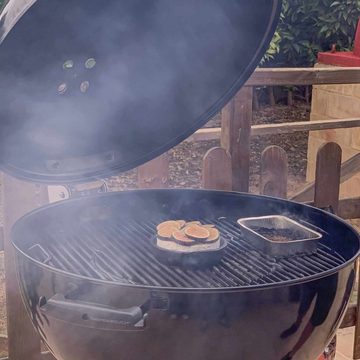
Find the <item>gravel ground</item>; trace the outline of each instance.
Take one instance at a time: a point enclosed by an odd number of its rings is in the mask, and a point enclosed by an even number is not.
[[[302,186],[305,180],[307,157],[307,145],[308,133],[300,132],[289,135],[263,136],[253,137],[251,144],[251,155],[250,184],[251,192],[257,192],[259,180],[259,169],[261,152],[269,145],[277,145],[282,147],[287,152],[289,159],[289,193]],[[170,162],[169,177],[170,175],[169,183],[171,187],[179,187],[196,188],[200,187],[201,179],[201,167],[202,159],[207,151],[213,147],[219,146],[219,141],[188,142],[184,142],[169,151]],[[254,113],[253,124],[277,123],[309,120],[310,109],[309,105],[302,103],[297,103],[292,108],[284,105],[278,105],[274,107],[266,107]],[[121,175],[107,179],[110,190],[120,190],[136,188],[136,171],[130,171]],[[220,116],[217,116],[208,123],[207,127],[213,127],[220,126]]]

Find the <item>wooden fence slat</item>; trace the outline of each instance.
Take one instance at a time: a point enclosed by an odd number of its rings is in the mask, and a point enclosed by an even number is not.
[[[360,289],[360,281],[358,280],[356,285],[358,294],[357,296],[357,300],[355,316],[355,331],[354,338],[353,357],[355,359],[359,359],[360,357],[360,297],[359,293]],[[359,275],[359,261],[357,261],[357,272]]]
[[[220,147],[216,147],[209,150],[206,154],[203,160],[202,183],[202,187],[206,189],[232,191],[232,179],[231,160],[230,156],[226,151],[226,150]]]
[[[341,147],[332,141],[321,146],[317,154],[314,196],[314,206],[321,208],[331,207],[334,212],[338,212],[340,181],[341,163],[342,151]]]
[[[252,106],[253,90],[249,87],[244,87],[237,94],[222,111],[222,121],[221,146],[228,151],[231,157],[232,167],[232,184],[233,190],[247,192],[249,188],[249,175],[250,143],[250,138],[252,115]]]
[[[267,124],[253,125],[251,128],[251,136],[275,135],[284,134],[288,134],[303,131],[315,131],[333,129],[340,129],[360,127],[360,119],[356,118],[346,118],[344,119],[334,119],[310,121],[301,121],[277,124]],[[200,129],[187,139],[187,141],[201,141],[216,140],[220,138],[221,132],[221,127],[215,127],[213,128],[206,128]]]
[[[287,85],[310,85],[333,84],[349,84],[360,83],[360,67],[350,67],[338,68],[334,68],[259,68],[254,72],[245,85],[246,86],[264,86]]]
[[[287,134],[304,131],[318,131],[332,129],[342,129],[347,128],[360,127],[360,118],[349,118],[347,119],[337,119],[306,121],[302,121],[289,123],[273,124],[266,124],[256,125],[252,126],[251,133],[252,136],[272,135]]]
[[[17,274],[15,262],[15,251],[10,240],[10,231],[15,221],[28,212],[48,202],[47,187],[24,182],[16,179],[8,175],[4,174],[3,179],[3,195],[4,215],[4,226],[5,272],[7,319],[7,326],[9,350],[9,358],[15,360],[38,360],[40,352],[40,340],[32,324],[23,304],[21,295],[17,280]]]
[[[260,194],[267,195],[287,199],[287,188],[288,166],[288,159],[285,150],[278,146],[269,146],[262,152],[261,159],[260,184]]]
[[[341,218],[346,219],[355,219],[360,218],[360,197],[356,197],[358,198],[353,198],[341,199],[339,202],[338,214]]]
[[[340,184],[352,178],[355,174],[359,172],[360,168],[360,153],[355,155],[346,161],[341,165],[341,173]],[[314,193],[315,181],[313,181],[306,186],[301,190],[294,195],[290,198],[294,201],[303,202],[311,201],[314,197]]]
[[[158,188],[168,188],[169,172],[169,161],[168,154],[166,153],[138,167],[137,171],[138,185],[141,188],[147,188],[151,189]]]

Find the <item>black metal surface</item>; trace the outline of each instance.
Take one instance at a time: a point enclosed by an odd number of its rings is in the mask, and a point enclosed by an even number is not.
[[[242,234],[238,225],[229,220],[205,219],[195,219],[207,223],[212,223],[216,225],[224,238],[228,241],[228,245],[219,264],[210,269],[195,271],[189,268],[167,266],[158,261],[152,245],[156,225],[165,219],[159,218],[151,219],[124,219],[120,220],[115,216],[114,221],[108,220],[79,224],[76,217],[71,224],[62,222],[58,218],[56,229],[48,228],[37,241],[41,244],[41,251],[32,245],[29,255],[53,268],[74,275],[132,285],[178,288],[211,288],[242,287],[271,284],[281,284],[288,281],[297,280],[323,273],[345,263],[345,259],[324,244],[320,244],[317,252],[310,255],[302,255],[279,259],[260,253]],[[44,259],[43,253],[48,254]]]
[[[275,286],[290,283],[305,281],[334,272],[355,256],[358,250],[358,239],[351,228],[336,218],[322,211],[287,201],[234,193],[190,190],[159,190],[157,191],[136,191],[108,194],[63,202],[37,211],[33,215],[25,216],[14,229],[14,244],[25,255],[54,271],[61,271],[71,276],[134,286],[185,289],[222,289]],[[186,268],[166,266],[157,260],[151,243],[155,235],[156,225],[166,219],[198,220],[215,224],[228,243],[221,262],[210,270],[196,271]],[[318,245],[318,250],[312,254],[278,258],[273,257],[259,251],[251,243],[251,239],[244,237],[237,222],[238,218],[266,215],[279,215],[285,212],[289,218],[323,229],[323,236]]]
[[[10,0],[0,17],[0,94],[2,101],[0,109],[0,159],[6,171],[26,179],[51,183],[65,183],[96,178],[130,169],[155,157],[179,143],[203,125],[226,104],[245,82],[259,62],[274,32],[281,0],[183,0],[179,1],[165,0],[49,0],[45,1],[23,0]],[[97,62],[93,68],[87,68],[89,58]]]
[[[90,198],[77,199],[46,207],[26,216],[15,225],[12,237],[16,250],[20,286],[33,324],[58,360],[142,360],[145,354],[148,359],[231,360],[245,359],[292,360],[315,359],[321,353],[336,331],[345,312],[355,278],[355,262],[359,249],[359,238],[357,233],[343,221],[320,210],[287,201],[243,194],[209,191],[169,190],[114,193]],[[226,219],[218,221],[221,231],[230,238],[226,262],[210,271],[187,271],[158,264],[150,252],[151,248],[146,240],[154,230],[155,215],[160,219],[171,218]],[[289,216],[324,229],[330,236],[324,236],[317,255],[282,259],[280,268],[271,259],[256,252],[243,240],[233,241],[238,237],[237,218],[285,213]],[[95,265],[92,261],[95,247],[107,255]],[[133,219],[124,224],[124,219]]]

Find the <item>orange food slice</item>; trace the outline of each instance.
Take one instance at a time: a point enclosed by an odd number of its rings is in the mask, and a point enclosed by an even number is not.
[[[179,225],[179,229],[181,229],[186,225],[186,221],[182,220],[177,220],[177,222]]]
[[[158,230],[156,231],[158,231],[163,228],[172,227],[174,227],[178,229],[180,228],[180,226],[178,222],[174,220],[168,220],[170,221],[166,221],[159,224],[156,229]]]
[[[189,221],[191,222],[187,222],[186,225],[201,225],[201,222],[199,221]]]
[[[189,246],[194,245],[196,242],[194,240],[190,239],[186,236],[182,230],[177,230],[172,233],[172,237],[175,242],[182,245]]]
[[[210,235],[210,234],[209,230],[199,225],[198,225],[194,224],[196,225],[191,225],[186,227],[184,231],[186,236],[187,236],[191,239],[198,241],[206,241]]]
[[[172,235],[174,231],[178,230],[178,227],[176,226],[172,226],[171,224],[160,228],[157,233],[157,236],[162,240],[170,240],[172,239]]]
[[[213,228],[208,229],[210,234],[207,240],[205,241],[208,243],[215,242],[219,239],[220,235],[220,234],[219,230],[213,227]]]

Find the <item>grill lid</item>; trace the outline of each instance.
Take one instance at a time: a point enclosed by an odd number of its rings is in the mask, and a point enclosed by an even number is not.
[[[199,128],[227,102],[245,82],[262,56],[274,32],[281,0],[183,0],[179,1],[161,0],[73,0],[69,1],[59,0],[36,1],[32,0],[10,0],[0,17],[0,68],[1,122],[0,126],[1,162],[7,171],[26,179],[54,183],[88,180],[133,168],[163,153],[183,140]]]

